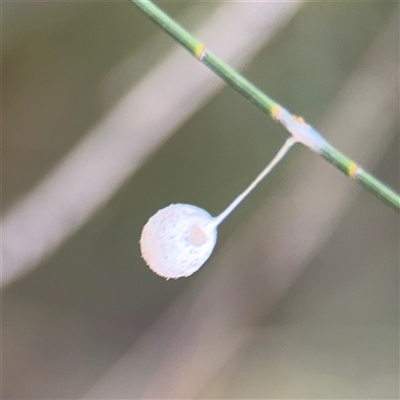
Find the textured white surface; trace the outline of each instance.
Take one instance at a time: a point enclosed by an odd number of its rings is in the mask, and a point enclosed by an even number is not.
[[[215,246],[217,235],[216,225],[213,217],[204,210],[191,205],[181,204],[174,204],[160,210],[153,216],[149,220],[143,229],[140,241],[142,256],[150,268],[157,274],[168,279],[173,278],[186,277],[191,275],[199,269],[210,256]]]

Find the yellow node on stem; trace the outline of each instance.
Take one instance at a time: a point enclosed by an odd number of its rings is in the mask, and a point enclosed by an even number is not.
[[[353,179],[356,177],[358,171],[358,167],[357,167],[356,163],[352,162],[349,167],[348,170],[348,176]]]
[[[195,53],[194,53],[196,58],[201,61],[203,58],[205,54],[205,45],[199,42],[196,46],[195,49]]]
[[[280,111],[281,107],[277,104],[273,106],[271,112],[271,116],[276,122],[278,119],[278,118]]]

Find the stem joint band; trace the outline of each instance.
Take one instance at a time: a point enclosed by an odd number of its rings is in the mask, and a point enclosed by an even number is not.
[[[203,60],[207,53],[207,50],[204,44],[200,43],[199,43],[195,50],[195,56],[199,61],[203,61]]]

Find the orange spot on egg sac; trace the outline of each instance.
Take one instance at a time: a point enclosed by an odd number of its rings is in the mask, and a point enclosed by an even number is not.
[[[207,241],[207,237],[203,231],[198,225],[194,225],[192,229],[191,230],[189,238],[188,236],[188,241],[192,244],[196,246],[202,246]]]

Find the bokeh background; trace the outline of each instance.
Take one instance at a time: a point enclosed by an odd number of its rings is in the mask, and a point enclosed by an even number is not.
[[[195,398],[392,399],[399,398],[399,215],[315,155],[297,147],[220,228],[217,249],[201,270],[189,278],[166,281],[152,273],[141,259],[138,243],[143,225],[157,210],[171,203],[190,203],[217,214],[255,177],[282,144],[287,133],[194,60],[129,2],[33,2],[2,2],[2,220],[3,224],[2,357],[2,395],[4,399],[78,399]],[[398,191],[399,187],[399,12],[397,2],[159,2],[161,7],[206,41],[208,47],[242,70],[244,75],[282,104],[320,129],[331,142]],[[70,165],[70,176],[58,172]]]

